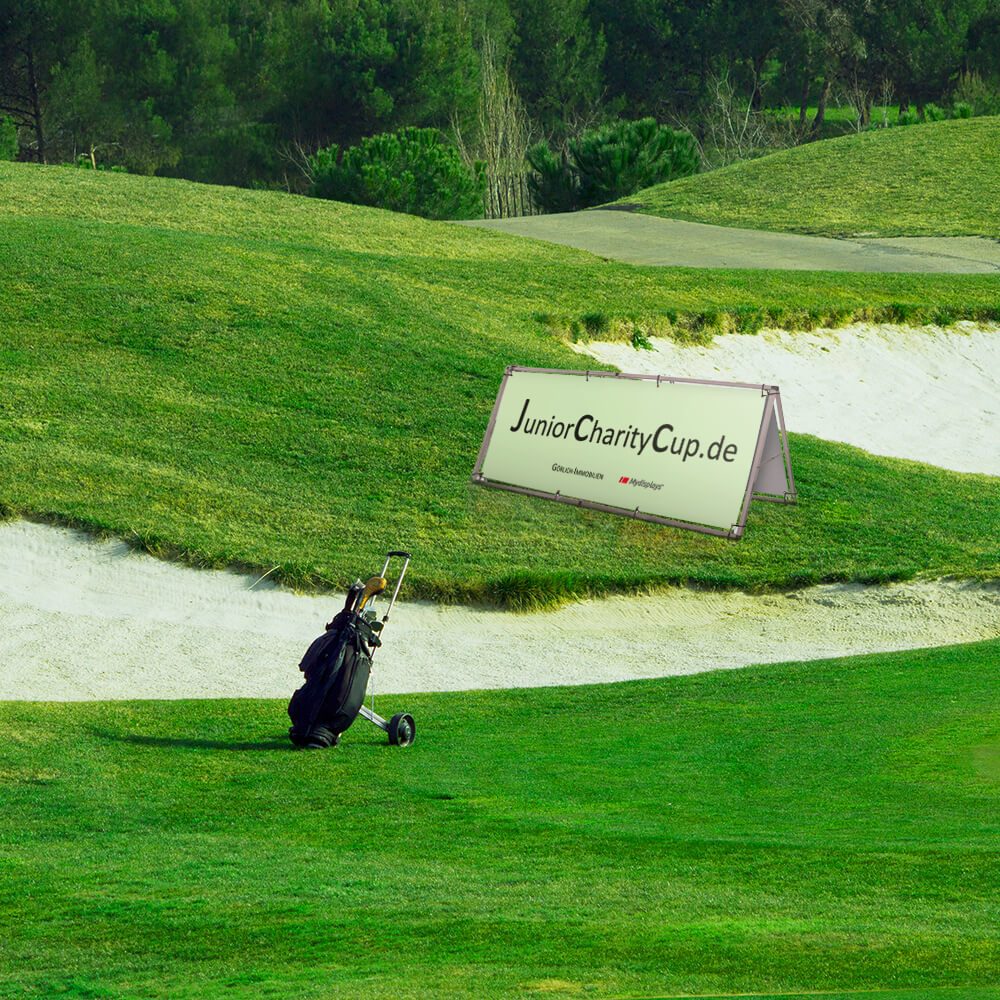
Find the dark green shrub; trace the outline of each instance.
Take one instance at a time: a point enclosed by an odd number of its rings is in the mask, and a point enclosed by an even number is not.
[[[638,326],[634,326],[631,337],[631,346],[637,350],[653,350],[653,346],[651,341],[644,330]]]
[[[610,328],[610,320],[604,313],[586,313],[580,318],[584,329],[589,337],[596,339],[607,332]]]
[[[317,197],[373,206],[435,219],[462,219],[482,217],[485,170],[481,163],[471,170],[465,165],[456,149],[444,142],[436,130],[411,127],[366,138],[343,152],[335,145],[319,151],[311,159],[313,181],[310,193]]]
[[[952,110],[953,117],[957,119],[967,119],[972,117],[973,113],[973,108],[969,103],[962,101],[956,101]]]
[[[915,110],[907,110],[909,111],[902,112],[898,115],[896,123],[899,126],[907,126],[917,124],[920,120],[919,116]]]
[[[535,173],[528,179],[532,194],[539,207],[548,212],[564,212],[606,203],[658,183],[695,173],[700,163],[694,139],[690,134],[657,124],[653,118],[617,122],[589,132],[569,144],[568,153],[554,154],[543,142],[529,150],[528,159]]]
[[[924,117],[925,121],[930,122],[945,120],[947,117],[947,113],[935,103],[928,103],[924,108]]]
[[[617,122],[592,132],[588,132],[570,145],[570,153],[579,175],[581,204],[586,207],[610,202],[655,184],[695,173],[700,165],[693,137],[685,132],[676,131],[649,118]]]
[[[14,161],[17,157],[19,149],[17,130],[13,120],[8,116],[0,119],[0,161]]]
[[[533,171],[528,177],[528,184],[533,200],[548,213],[567,212],[577,209],[580,203],[578,175],[564,151],[559,154],[552,153],[546,143],[542,142],[530,148],[527,153],[527,159]]]
[[[978,72],[963,72],[958,79],[952,94],[952,99],[956,107],[960,104],[967,104],[971,109],[971,116],[1000,114],[1000,85],[996,79],[984,79]],[[960,115],[956,113],[956,117],[966,117]]]

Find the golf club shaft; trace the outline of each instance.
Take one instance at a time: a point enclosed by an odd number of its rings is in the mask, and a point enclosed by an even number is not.
[[[388,561],[393,557],[400,557],[404,559],[403,566],[397,579],[389,605],[382,619],[383,624],[387,622],[391,611],[395,603],[408,567],[411,556],[408,552],[398,551],[389,552],[387,556],[386,566],[388,566]]]

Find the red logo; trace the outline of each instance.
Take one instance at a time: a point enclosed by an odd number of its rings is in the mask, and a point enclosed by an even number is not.
[[[629,480],[630,477],[626,476],[622,476],[619,480],[620,485],[621,484],[626,484],[630,481]]]

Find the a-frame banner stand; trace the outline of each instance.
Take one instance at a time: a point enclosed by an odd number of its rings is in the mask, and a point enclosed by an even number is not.
[[[796,496],[778,386],[597,371],[539,369],[511,366],[504,375],[471,479],[476,484],[735,539],[744,533],[750,502],[755,499],[794,504]]]

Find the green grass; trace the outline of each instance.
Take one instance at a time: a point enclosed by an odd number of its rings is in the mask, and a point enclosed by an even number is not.
[[[1000,117],[985,117],[874,131],[811,143],[641,191],[622,201],[641,205],[644,212],[661,216],[730,226],[841,236],[864,234],[883,236],[1000,236],[1000,161],[995,154],[1000,145]]]
[[[243,565],[293,584],[341,586],[371,566],[386,548],[404,546],[415,551],[411,595],[535,606],[577,595],[687,582],[705,586],[784,587],[825,580],[891,580],[924,573],[997,576],[1000,479],[954,474],[797,435],[791,442],[800,506],[753,505],[746,539],[739,544],[474,487],[468,482],[504,366],[594,367],[560,339],[604,316],[617,329],[642,328],[698,340],[721,328],[751,330],[774,320],[802,326],[865,317],[1000,319],[1000,285],[991,277],[669,270],[604,262],[581,252],[500,234],[290,196],[82,171],[0,164],[0,510],[110,531],[158,553],[213,565]]]
[[[413,709],[420,729],[415,747],[390,749],[373,728],[360,721],[335,751],[309,754],[289,750],[281,701],[0,704],[0,996],[194,1000],[241,998],[613,996],[906,990],[900,997],[991,996],[1000,966],[1000,640],[966,646],[767,667],[608,686],[384,698],[382,710]]]
[[[819,138],[825,139],[848,134],[856,134],[856,113],[853,107],[846,106],[827,106]],[[872,107],[871,120],[876,127],[884,127],[883,122],[887,122],[891,126],[897,125],[898,117],[898,105],[881,106],[877,105]],[[776,120],[786,122],[798,129],[800,109],[796,104],[767,108],[767,113]],[[810,105],[807,109],[807,129],[811,127],[817,108]]]
[[[853,127],[856,120],[856,112],[854,108],[848,105],[827,105],[823,121]],[[880,124],[885,116],[890,125],[894,125],[898,119],[898,105],[873,105],[871,113],[872,121]],[[768,113],[781,120],[792,120],[798,123],[800,108],[796,105],[783,105],[766,109]],[[815,105],[809,105],[807,109],[807,122],[811,123],[815,116],[817,109]]]

